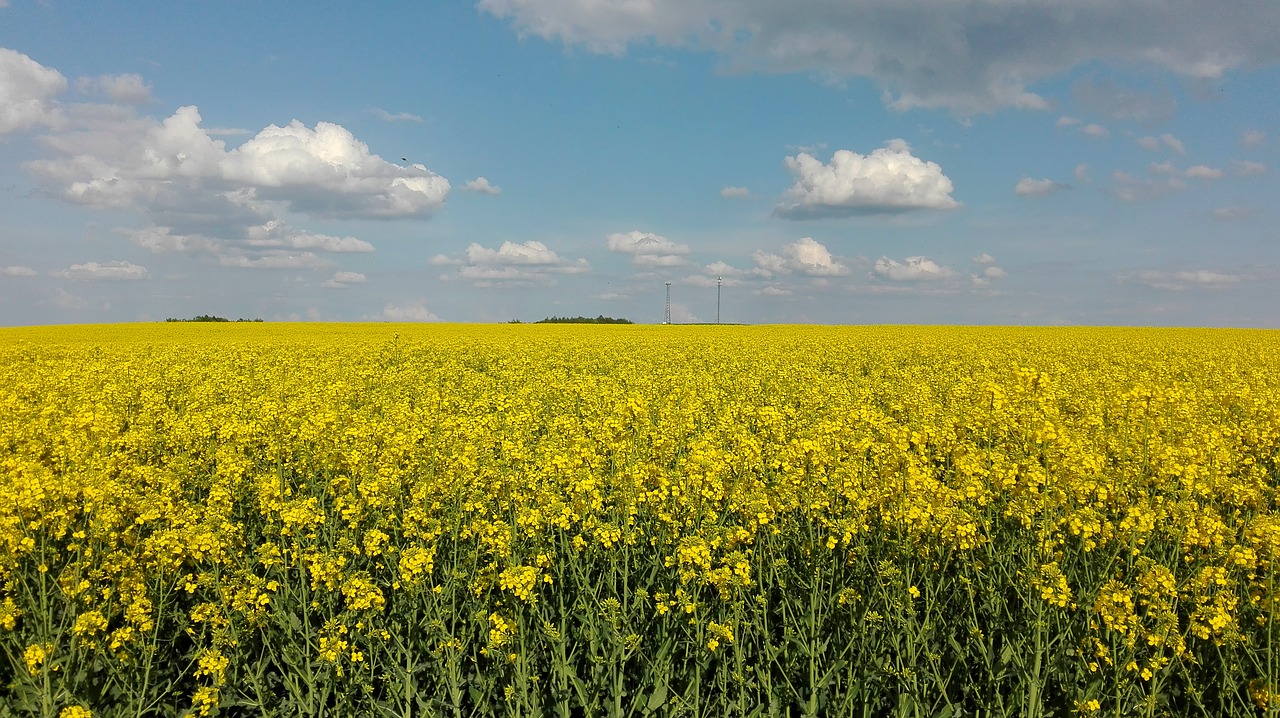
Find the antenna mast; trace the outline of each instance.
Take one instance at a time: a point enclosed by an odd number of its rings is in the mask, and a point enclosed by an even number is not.
[[[666,289],[666,300],[663,324],[671,324],[671,302],[670,298],[671,286],[672,282],[668,281],[665,283]]]
[[[718,276],[717,279],[717,300],[716,323],[717,325],[721,323],[721,293],[722,277]]]

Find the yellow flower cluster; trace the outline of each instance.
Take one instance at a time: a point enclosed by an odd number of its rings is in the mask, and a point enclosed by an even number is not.
[[[1072,592],[1066,577],[1057,562],[1052,562],[1041,566],[1037,577],[1033,582],[1034,587],[1039,590],[1041,598],[1045,601],[1060,608],[1068,606],[1072,600]]]
[[[1280,336],[1269,332],[1119,329],[266,325],[7,328],[0,342],[0,634],[32,677],[78,650],[133,666],[161,627],[181,625],[196,646],[195,674],[210,682],[192,702],[197,711],[212,711],[238,642],[279,617],[310,612],[322,622],[289,628],[316,644],[327,664],[359,663],[410,599],[424,605],[447,586],[463,584],[489,648],[517,642],[517,611],[543,607],[573,571],[618,562],[651,580],[644,616],[705,622],[705,648],[744,647],[747,634],[707,618],[712,605],[771,606],[761,581],[773,574],[764,552],[805,565],[852,566],[874,541],[894,548],[878,578],[902,586],[874,611],[856,611],[878,597],[873,585],[833,588],[832,604],[881,620],[887,607],[924,612],[937,592],[927,567],[955,565],[1015,577],[1028,602],[1091,626],[1092,659],[1132,662],[1145,679],[1201,642],[1243,646],[1277,619],[1280,548]],[[65,627],[46,621],[36,596],[56,597]],[[890,575],[894,562],[925,566],[924,574]],[[462,645],[442,632],[433,642]]]
[[[529,601],[533,599],[533,592],[537,588],[540,573],[538,568],[530,566],[516,566],[505,569],[499,577],[499,585],[502,590],[509,591],[517,598],[522,601]]]
[[[706,630],[709,637],[707,644],[708,650],[715,652],[722,643],[731,645],[734,641],[734,635],[731,626],[718,623],[714,621],[707,622]]]
[[[34,676],[44,669],[47,660],[53,654],[54,648],[51,644],[33,644],[26,647],[23,653],[23,657],[27,672]]]
[[[488,645],[493,648],[500,648],[509,644],[516,632],[515,626],[507,619],[495,612],[489,615],[490,629],[488,635]]]

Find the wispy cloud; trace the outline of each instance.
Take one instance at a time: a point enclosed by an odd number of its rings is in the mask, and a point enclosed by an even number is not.
[[[633,45],[649,52],[653,44],[716,52],[734,69],[813,74],[834,79],[865,76],[885,88],[884,102],[894,109],[945,108],[965,117],[1006,108],[1049,109],[1052,103],[1029,89],[1036,81],[1062,75],[1079,66],[1104,61],[1154,66],[1187,78],[1212,80],[1237,67],[1263,66],[1275,60],[1277,50],[1269,34],[1258,30],[1280,24],[1280,9],[1273,3],[1250,3],[1233,12],[1188,14],[1183,4],[1158,0],[1137,5],[1109,3],[988,3],[979,12],[969,3],[928,3],[915,0],[813,0],[778,11],[776,3],[711,0],[648,0],[644,2],[567,2],[563,0],[479,0],[480,9],[512,23],[517,31],[602,53],[623,54]],[[1161,88],[1132,88],[1106,77],[1088,76],[1072,88],[1076,102],[1101,117],[1128,122],[1159,122],[1177,109],[1173,93]]]
[[[1244,277],[1238,274],[1199,269],[1200,270],[1171,271],[1143,270],[1116,274],[1119,282],[1126,283],[1134,283],[1160,289],[1179,291],[1195,287],[1219,287],[1233,285],[1243,281]]]
[[[417,115],[406,112],[402,112],[392,113],[378,107],[370,107],[369,112],[382,120],[389,122],[412,122],[419,123],[423,122],[423,118]]]
[[[146,267],[126,261],[111,261],[103,263],[93,261],[80,264],[74,264],[64,269],[53,271],[50,275],[56,278],[90,281],[104,280],[111,281],[130,281],[148,279],[149,273]]]
[[[1245,219],[1256,215],[1258,211],[1257,207],[1243,206],[1227,206],[1217,208],[1213,210],[1212,215],[1215,220],[1222,221],[1227,221]]]
[[[1184,144],[1178,138],[1171,134],[1164,134],[1159,136],[1144,136],[1137,139],[1138,146],[1151,151],[1159,150],[1162,146],[1180,155],[1186,155],[1186,150]]]
[[[1085,135],[1095,139],[1107,139],[1110,135],[1110,131],[1105,127],[1094,122],[1083,127],[1080,131]]]
[[[1017,196],[1037,197],[1041,197],[1050,195],[1061,189],[1066,188],[1067,185],[1048,179],[1034,179],[1024,176],[1015,184],[1014,191]]]

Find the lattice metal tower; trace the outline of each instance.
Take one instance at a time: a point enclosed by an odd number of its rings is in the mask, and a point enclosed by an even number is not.
[[[666,298],[663,324],[671,324],[671,302],[670,295],[672,282],[668,281],[665,283],[666,289]]]

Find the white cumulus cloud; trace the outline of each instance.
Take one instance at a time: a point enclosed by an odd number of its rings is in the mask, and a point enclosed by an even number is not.
[[[368,146],[354,137],[349,130],[337,124],[321,122],[311,129],[296,120],[283,127],[270,125],[239,147],[218,157],[221,179],[259,188],[264,196],[286,202],[294,209],[314,214],[362,217],[398,217],[426,215],[443,204],[450,187],[448,180],[419,165],[404,167],[386,161],[370,152]],[[182,108],[174,117],[186,135],[207,137],[198,127],[199,113],[193,108]]]
[[[1196,179],[1218,179],[1223,177],[1224,173],[1221,169],[1209,167],[1205,165],[1195,165],[1184,171],[1183,176]]]
[[[806,153],[786,158],[785,165],[795,178],[795,183],[783,196],[783,200],[775,209],[776,216],[793,219],[860,214],[900,213],[916,210],[957,208],[962,205],[951,197],[953,185],[936,163],[922,160],[911,154],[910,147],[902,140],[891,140],[887,145],[865,156],[848,150],[837,150],[827,164]]]
[[[404,167],[384,161],[343,127],[323,121],[311,129],[295,121],[283,127],[271,125],[238,147],[229,150],[202,127],[198,109],[188,105],[162,121],[125,114],[84,118],[80,131],[53,135],[44,142],[57,156],[25,163],[26,169],[69,202],[99,207],[122,208],[203,217],[218,213],[233,217],[250,210],[259,215],[272,212],[272,206],[304,214],[345,218],[426,217],[446,200],[450,182],[420,165]]]
[[[429,310],[423,301],[404,304],[395,304],[389,303],[384,306],[377,318],[387,321],[396,322],[437,322],[441,319]]]
[[[62,75],[14,51],[0,49],[0,133],[49,126],[39,142],[44,154],[22,164],[43,191],[72,203],[99,208],[134,210],[150,221],[151,227],[125,232],[133,242],[154,252],[210,252],[225,266],[265,268],[329,266],[316,252],[373,252],[373,245],[357,237],[329,235],[287,225],[283,218],[330,217],[340,219],[429,217],[449,197],[450,182],[420,164],[404,166],[385,161],[343,126],[323,121],[309,127],[295,120],[285,125],[269,125],[236,146],[220,138],[245,131],[204,128],[198,108],[183,106],[162,119],[143,115],[135,105],[151,101],[149,85],[138,75],[108,75],[81,78],[76,84],[81,91],[104,96],[114,104],[58,104],[57,97],[68,84]]]
[[[849,274],[849,268],[837,260],[824,245],[809,237],[804,237],[785,246],[776,254],[757,251],[752,255],[759,274],[766,276],[795,273],[813,277],[843,276]]]
[[[613,233],[606,236],[607,249],[614,252],[631,255],[633,264],[640,267],[671,267],[683,265],[687,261],[684,256],[690,254],[690,248],[686,245],[677,243],[655,233],[633,230],[625,233]]]
[[[625,233],[613,233],[606,237],[608,249],[611,251],[635,255],[652,255],[689,254],[689,246],[676,243],[660,235],[652,233],[633,230]]]
[[[756,272],[756,270],[744,270],[722,261],[717,261],[709,264],[704,267],[704,272],[710,276],[738,277],[742,277]]]
[[[749,188],[736,186],[725,186],[720,191],[721,197],[730,198],[740,198],[750,196]]]
[[[325,281],[321,286],[325,288],[332,288],[339,289],[348,287],[354,284],[362,284],[366,282],[367,278],[365,274],[359,272],[349,271],[337,271],[330,279]]]
[[[502,193],[501,187],[492,185],[485,177],[481,176],[465,183],[463,189],[470,191],[484,194],[495,195]]]
[[[31,277],[39,275],[36,270],[20,265],[6,266],[0,268],[0,276],[17,277]]]
[[[448,281],[456,279],[468,280],[479,286],[511,285],[516,286],[555,285],[554,275],[581,274],[590,272],[590,266],[586,259],[570,260],[559,255],[542,242],[531,240],[521,243],[505,241],[497,248],[491,248],[475,243],[468,245],[461,259],[454,259],[442,254],[432,258],[428,263],[439,266],[458,265],[456,275],[442,275],[442,279]]]
[[[954,271],[922,256],[906,257],[902,262],[883,256],[874,263],[874,273],[892,281],[931,281],[949,278],[955,275]]]
[[[0,135],[58,124],[62,118],[62,112],[56,101],[56,97],[67,89],[67,79],[56,70],[44,66],[22,53],[9,49],[0,47]]]
[[[112,102],[123,104],[140,105],[152,102],[150,87],[140,75],[134,74],[120,74],[118,75],[103,75],[95,77],[82,77],[77,79],[75,88],[81,92],[101,95]]]
[[[473,243],[468,246],[465,253],[467,262],[476,265],[534,265],[548,267],[556,267],[566,263],[542,242],[531,240],[523,243],[516,243],[505,241],[496,249],[487,248],[477,243]]]

